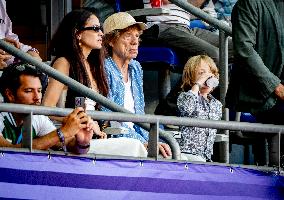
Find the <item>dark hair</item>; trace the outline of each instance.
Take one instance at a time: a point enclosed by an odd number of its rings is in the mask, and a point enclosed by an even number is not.
[[[38,77],[41,81],[42,84],[42,79],[44,75],[44,74],[40,72],[33,66],[29,64],[20,62],[22,63],[20,63],[12,64],[5,68],[4,69],[1,77],[0,78],[0,92],[4,98],[4,100],[6,103],[8,99],[7,98],[5,92],[8,89],[15,95],[20,86],[20,76],[24,75],[28,75],[36,77]]]
[[[85,25],[87,21],[93,13],[86,10],[74,10],[67,14],[62,21],[59,26],[51,41],[50,47],[52,55],[56,56],[55,60],[60,57],[65,57],[70,64],[70,76],[74,77],[75,80],[86,86],[91,87],[91,82],[90,77],[88,77],[86,68],[84,64],[84,59],[83,54],[79,45],[79,42],[76,36],[77,32],[81,30]],[[96,81],[99,92],[106,97],[108,93],[108,87],[104,69],[104,64],[100,54],[100,49],[93,49],[89,55],[87,59],[90,65],[91,71],[93,76]]]

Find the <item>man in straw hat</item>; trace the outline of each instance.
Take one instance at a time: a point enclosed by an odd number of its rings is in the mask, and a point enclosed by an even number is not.
[[[144,114],[144,108],[145,106],[143,88],[143,72],[140,63],[133,59],[137,58],[140,36],[147,27],[143,22],[136,22],[132,16],[125,12],[120,12],[112,15],[107,18],[104,23],[104,33],[103,46],[105,62],[105,68],[109,86],[109,99],[133,113],[140,114]],[[125,137],[138,139],[147,147],[148,136],[148,132],[131,122],[111,122],[111,126],[122,127],[120,128],[127,131],[123,133],[115,136],[119,137]],[[172,155],[168,145],[160,142],[159,148],[161,153],[165,157]]]

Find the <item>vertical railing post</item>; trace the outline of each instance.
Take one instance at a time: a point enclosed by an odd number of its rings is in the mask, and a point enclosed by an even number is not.
[[[27,113],[25,117],[24,116],[24,121],[22,129],[22,136],[23,138],[22,143],[22,147],[24,148],[28,148],[32,153],[32,138],[33,140],[32,136],[33,132],[32,134],[32,117],[33,113],[32,112],[28,114]]]
[[[148,144],[148,157],[154,157],[157,161],[158,157],[158,147],[159,131],[159,121],[157,121],[156,124],[151,124],[150,127],[149,137]]]
[[[220,79],[220,100],[223,106],[223,115],[222,119],[228,121],[229,121],[229,111],[225,106],[225,99],[228,87],[228,37],[223,30],[219,30],[219,45],[220,43],[219,50],[219,59]],[[229,141],[225,141],[220,143],[220,162],[229,163]],[[229,135],[229,130],[225,130],[224,129],[223,134]]]

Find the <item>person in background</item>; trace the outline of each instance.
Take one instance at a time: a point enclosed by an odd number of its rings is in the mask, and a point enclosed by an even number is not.
[[[104,23],[104,33],[103,46],[105,62],[105,68],[109,85],[109,92],[108,97],[114,102],[133,113],[140,114],[144,114],[144,108],[145,106],[143,88],[143,73],[141,65],[138,61],[134,60],[137,56],[140,36],[147,27],[143,22],[136,22],[132,16],[125,12],[120,12],[112,15],[107,18]],[[117,137],[125,137],[138,139],[147,147],[148,134],[145,130],[131,122],[125,122],[119,123],[118,121],[115,126],[122,127],[127,131],[123,134],[118,134]],[[165,158],[171,155],[170,148],[165,143],[160,143],[159,148],[161,153]]]
[[[115,0],[84,0],[83,2],[83,6],[86,10],[87,9],[92,12],[98,17],[101,22],[104,22],[107,17],[114,13],[115,13]]]
[[[56,150],[62,147],[64,151],[68,150],[74,153],[82,154],[88,152],[90,141],[93,135],[94,121],[84,112],[82,108],[77,108],[65,118],[61,127],[57,129],[49,119],[48,117],[41,115],[32,115],[33,139],[32,143],[34,149],[45,150],[51,148]],[[3,73],[0,79],[0,91],[4,98],[6,103],[11,103],[33,105],[40,105],[42,97],[42,85],[40,79],[41,75],[33,66],[23,63],[19,63],[11,65],[4,69]],[[20,148],[21,146],[23,136],[22,133],[22,126],[24,122],[25,115],[18,113],[0,112],[0,147],[7,147]]]
[[[41,60],[38,50],[27,45],[22,44],[19,40],[18,36],[12,32],[12,23],[6,11],[6,1],[4,0],[0,0],[0,39],[2,39],[7,42],[22,50],[22,51],[26,52],[32,56]],[[0,49],[0,69],[2,69],[15,61],[15,58],[11,55],[4,51],[5,50]]]
[[[231,15],[233,8],[237,1],[238,0],[212,0],[214,4],[216,13],[217,13],[217,18],[220,20],[224,20],[229,23],[231,22]]]
[[[160,0],[164,3],[159,7],[169,10],[169,14],[163,14],[156,16],[146,16],[148,28],[142,36],[142,43],[146,45],[151,45],[156,43],[165,45],[172,48],[176,51],[179,56],[181,63],[186,63],[189,57],[204,54],[210,56],[218,65],[219,61],[219,35],[209,30],[196,27],[194,28],[190,28],[191,17],[192,17],[190,13],[172,3],[167,0]],[[229,37],[228,55],[229,59],[229,63],[233,63],[233,47],[231,39]],[[200,8],[204,4],[205,0],[188,0],[188,3],[190,3],[196,7]],[[144,4],[144,8],[152,8],[151,1],[149,0],[143,0]]]
[[[238,0],[233,9],[231,21],[233,26],[232,34],[235,51],[236,64],[233,68],[230,82],[226,98],[226,106],[233,110],[246,112],[250,112],[255,116],[257,121],[263,123],[284,125],[284,73],[283,69],[284,63],[284,26],[283,22],[284,12],[284,0]],[[269,162],[271,166],[278,165],[279,152],[278,148],[279,140],[278,134],[272,135],[272,134],[267,135],[269,147]],[[283,137],[281,138],[281,147],[283,147]],[[281,150],[283,155],[283,148]]]
[[[74,10],[66,15],[60,24],[51,41],[51,47],[52,53],[55,57],[51,64],[53,68],[79,82],[84,85],[105,96],[107,96],[108,88],[104,70],[100,57],[100,49],[102,46],[102,37],[103,35],[101,26],[97,17],[87,10]],[[60,82],[52,78],[50,80],[43,99],[43,104],[46,106],[56,106],[60,101],[61,94],[67,92],[66,103],[63,99],[62,107],[75,108],[75,98],[82,96],[69,88]],[[87,110],[95,110],[96,102],[90,99],[86,98]],[[95,134],[105,139],[106,134],[100,131],[99,125],[96,124]]]
[[[181,117],[185,117],[212,120],[220,120],[222,116],[222,105],[220,101],[216,99],[210,94],[218,84],[218,78],[219,76],[217,67],[213,60],[209,57],[205,55],[198,55],[189,59],[184,68],[181,88],[183,92],[180,93],[177,100],[177,106]],[[213,146],[217,130],[216,129],[195,127],[182,126],[180,127],[181,135],[181,139],[178,140],[182,154],[182,158],[191,161],[211,161],[211,156],[213,153]]]

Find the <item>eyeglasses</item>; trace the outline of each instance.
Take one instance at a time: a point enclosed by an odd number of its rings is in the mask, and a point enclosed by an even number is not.
[[[81,28],[81,31],[88,30],[92,30],[96,32],[103,31],[103,30],[102,26],[94,25],[95,26],[85,27]]]

